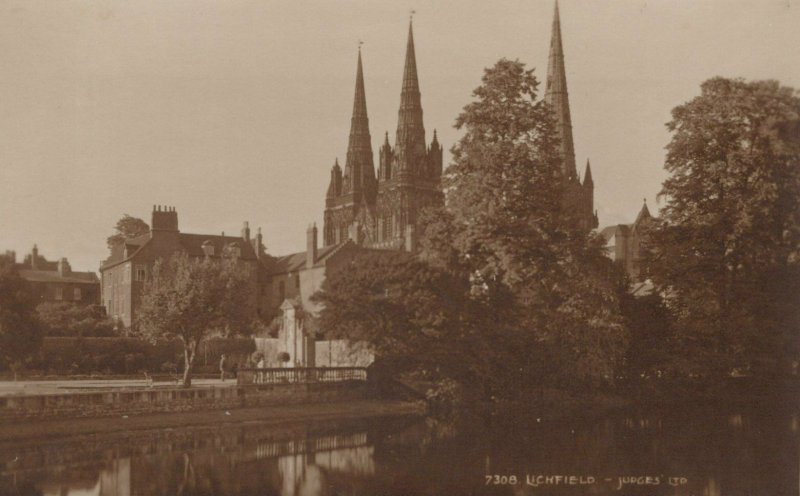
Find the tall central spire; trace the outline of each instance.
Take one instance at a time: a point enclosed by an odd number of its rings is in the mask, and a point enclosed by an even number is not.
[[[406,154],[425,153],[425,133],[423,123],[423,117],[417,71],[413,33],[413,24],[410,20],[409,28],[400,104],[396,142],[400,154]]]
[[[359,47],[355,91],[351,127],[345,166],[345,177],[344,192],[358,194],[362,191],[371,191],[375,178],[370,134],[369,130],[361,53]]]
[[[557,128],[561,142],[561,150],[564,174],[569,179],[577,179],[577,174],[570,112],[562,42],[558,2],[557,0],[555,4],[549,56],[545,100],[552,108],[555,114]]]

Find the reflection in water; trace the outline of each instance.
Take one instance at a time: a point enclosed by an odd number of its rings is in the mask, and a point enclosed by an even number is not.
[[[722,414],[709,410],[683,408],[674,412],[632,412],[591,421],[498,419],[483,425],[459,425],[431,420],[399,419],[368,422],[334,422],[280,426],[252,424],[131,432],[42,443],[14,444],[0,442],[0,494],[35,494],[58,496],[242,495],[321,496],[333,495],[496,494],[506,495],[595,494],[741,496],[798,494],[798,413],[762,406]],[[533,487],[525,484],[527,474],[594,475],[599,483],[584,487]],[[627,485],[617,491],[619,476],[657,476],[664,480],[658,486]],[[485,485],[485,474],[518,475],[518,485]],[[685,477],[685,483],[671,485],[666,482],[667,477]]]
[[[131,496],[131,467],[129,458],[122,458],[111,462],[108,468],[102,468],[96,480],[80,480],[53,482],[45,482],[39,485],[42,496]]]

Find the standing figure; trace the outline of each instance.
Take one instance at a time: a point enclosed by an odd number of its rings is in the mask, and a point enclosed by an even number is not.
[[[220,378],[223,383],[225,379],[225,366],[226,358],[225,354],[222,354],[220,360],[219,366],[220,374]]]

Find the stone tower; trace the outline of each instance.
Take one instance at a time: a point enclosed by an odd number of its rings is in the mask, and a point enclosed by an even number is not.
[[[580,226],[586,230],[598,227],[598,222],[593,203],[593,192],[594,188],[589,161],[587,161],[583,184],[578,176],[575,155],[564,58],[558,2],[556,0],[552,27],[545,95],[544,99],[551,107],[555,116],[558,133],[561,143],[561,149],[563,177],[566,182],[564,203],[565,207],[572,212]]]
[[[410,22],[395,143],[394,147],[390,146],[388,132],[379,151],[379,167],[376,181],[374,173],[367,121],[360,53],[357,75],[356,94],[346,166],[343,175],[338,163],[333,166],[326,202],[324,234],[324,244],[329,245],[351,239],[358,244],[375,248],[415,250],[417,216],[423,207],[443,204],[441,185],[443,150],[434,131],[431,145],[426,145],[413,35],[413,27]]]

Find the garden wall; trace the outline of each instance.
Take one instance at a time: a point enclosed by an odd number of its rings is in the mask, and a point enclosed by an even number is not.
[[[9,422],[22,420],[41,419],[120,416],[154,413],[218,410],[262,406],[279,406],[302,403],[322,403],[362,399],[367,396],[367,385],[363,380],[336,383],[296,384],[281,384],[216,388],[211,387],[183,388],[159,388],[38,395],[0,396],[0,422]]]

